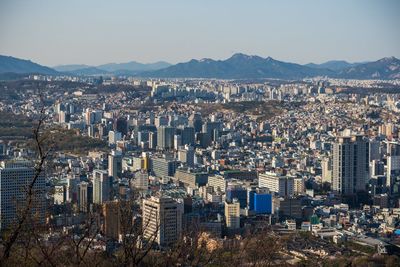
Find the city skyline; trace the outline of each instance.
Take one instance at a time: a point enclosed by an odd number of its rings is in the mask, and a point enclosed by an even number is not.
[[[123,1],[118,5],[112,5],[103,1],[86,1],[82,3],[75,1],[64,3],[49,1],[34,2],[4,1],[0,4],[0,36],[3,40],[0,46],[0,54],[29,59],[44,65],[52,66],[64,64],[80,64],[97,65],[105,63],[135,61],[146,63],[160,61],[166,61],[173,64],[201,58],[225,59],[237,52],[305,64],[311,62],[320,63],[330,60],[345,60],[351,62],[373,61],[383,57],[391,56],[400,57],[400,50],[398,46],[400,35],[395,29],[400,23],[400,19],[397,15],[400,5],[397,1],[362,1],[308,2],[286,1],[274,2],[254,1],[251,6],[236,2],[218,1],[218,3],[189,3],[181,1],[170,1],[166,3],[157,1],[149,2],[140,1],[133,3]]]

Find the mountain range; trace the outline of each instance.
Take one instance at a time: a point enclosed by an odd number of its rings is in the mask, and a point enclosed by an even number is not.
[[[144,71],[151,71],[160,69],[165,68],[171,66],[171,64],[163,61],[152,63],[147,64],[141,63],[134,61],[124,63],[110,63],[97,66],[91,66],[82,64],[80,65],[61,65],[53,67],[56,71],[70,73],[70,74],[81,75],[109,74],[120,75],[134,75]]]
[[[40,74],[54,75],[58,73],[58,72],[51,68],[40,65],[29,60],[25,60],[9,56],[6,56],[0,55],[0,73],[4,73],[23,74],[27,73]]]
[[[276,60],[270,57],[265,58],[257,56],[247,55],[238,53],[225,60],[202,59],[200,60],[193,59],[187,62],[174,65],[164,62],[160,62],[145,64],[133,61],[125,63],[111,63],[97,66],[81,65],[62,65],[51,68],[39,65],[30,61],[7,56],[0,56],[0,78],[6,74],[40,74],[57,75],[61,74],[76,75],[129,75],[141,77],[168,78],[207,78],[230,79],[252,79],[267,78],[288,79],[292,80],[318,76],[325,76],[335,78],[360,79],[400,79],[400,60],[394,57],[387,57],[373,62],[355,63],[351,63],[341,60],[330,61],[320,64],[309,63],[304,65]]]

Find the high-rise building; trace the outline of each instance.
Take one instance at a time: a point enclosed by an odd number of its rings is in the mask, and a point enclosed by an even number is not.
[[[17,218],[24,209],[26,207],[28,198],[27,191],[28,187],[31,183],[35,176],[35,169],[30,161],[17,160],[13,160],[11,161],[3,161],[0,165],[0,230],[5,230],[14,223]],[[30,212],[31,218],[33,218],[39,223],[44,223],[45,219],[45,200],[46,202],[45,193],[46,195],[45,186],[45,177],[43,173],[41,173],[36,180],[32,189],[32,202]]]
[[[94,170],[93,173],[93,203],[100,204],[104,203],[103,202],[111,200],[112,194],[112,177],[108,176],[108,172],[105,170]]]
[[[127,135],[128,130],[128,126],[127,119],[123,117],[120,117],[114,121],[113,127],[114,131],[119,132],[124,136]]]
[[[193,148],[194,147],[186,146],[185,147],[178,150],[178,160],[183,163],[187,165],[189,167],[194,167],[195,152]]]
[[[294,192],[296,195],[300,195],[304,193],[305,191],[305,185],[304,178],[302,177],[294,177],[293,180],[294,188]]]
[[[327,183],[332,184],[332,160],[330,157],[326,157],[321,161],[322,175],[322,183]]]
[[[156,149],[157,147],[157,132],[149,132],[149,148],[152,149]]]
[[[155,120],[155,126],[158,128],[162,126],[167,126],[169,122],[169,121],[168,117],[164,116],[158,116],[160,117],[156,117]]]
[[[154,175],[161,178],[167,176],[174,176],[176,168],[176,162],[173,160],[168,160],[164,158],[156,158],[152,159],[152,170]]]
[[[189,117],[189,126],[193,127],[195,131],[195,133],[198,133],[202,131],[202,127],[203,123],[202,121],[201,114],[195,113]]]
[[[189,127],[185,126],[182,130],[181,128],[181,141],[182,145],[194,145],[195,143],[195,128],[193,127]]]
[[[204,172],[192,172],[185,170],[181,169],[177,169],[175,173],[175,178],[186,187],[197,188],[200,186],[203,186],[207,184],[208,178],[208,173]]]
[[[93,186],[87,182],[83,181],[79,184],[79,208],[81,212],[89,212],[89,207],[93,202]]]
[[[142,216],[143,220],[142,224],[143,226],[143,235],[146,239],[155,241],[159,246],[163,247],[171,245],[179,239],[182,229],[182,225],[183,203],[179,203],[171,198],[170,197],[156,196],[152,196],[151,198],[143,200],[143,212]]]
[[[71,117],[69,113],[65,111],[60,111],[59,115],[58,113],[59,119],[59,123],[68,123],[70,121],[70,117]]]
[[[272,195],[268,193],[261,190],[253,190],[249,192],[249,210],[253,211],[257,214],[271,214],[273,213],[272,202]]]
[[[217,192],[218,191],[225,192],[227,187],[228,180],[226,180],[223,176],[219,175],[211,175],[213,176],[209,176],[208,179],[207,185],[214,188],[212,189]]]
[[[177,134],[175,135],[174,136],[174,146],[173,146],[175,150],[178,150],[182,145],[182,136]]]
[[[265,187],[267,188],[272,192],[278,193],[281,196],[292,196],[294,193],[294,178],[292,177],[282,176],[275,173],[267,172],[265,173],[260,173],[259,176],[259,187],[261,188]]]
[[[161,126],[157,128],[157,148],[160,149],[172,149],[174,146],[174,139],[175,129],[174,127],[166,126]]]
[[[388,191],[392,191],[393,187],[394,184],[397,179],[400,181],[400,155],[396,156],[388,156],[387,158],[386,185],[386,187],[390,190]]]
[[[132,221],[132,213],[130,207],[127,202],[116,200],[112,201],[108,201],[103,203],[104,227],[104,232],[106,237],[115,240],[121,240],[122,235],[131,233]]]
[[[352,195],[359,191],[364,191],[368,180],[369,166],[369,147],[368,142],[364,140],[363,136],[359,135],[354,136],[338,137],[336,141],[333,145],[333,190],[337,193],[343,195]]]
[[[122,136],[121,132],[115,131],[109,131],[108,136],[108,140],[109,144],[115,144],[119,141],[122,140]]]
[[[204,125],[203,123],[202,129],[203,133],[205,133],[210,137],[212,141],[216,141],[219,134],[219,132],[222,128],[222,123],[218,121],[211,121],[213,122],[207,121]]]
[[[228,229],[236,229],[240,228],[240,204],[238,200],[237,199],[233,199],[231,202],[227,201],[225,201],[225,213],[226,225]]]
[[[114,179],[119,178],[121,178],[122,172],[122,154],[118,151],[113,150],[109,156],[108,157],[108,175],[113,177]]]
[[[247,205],[247,189],[245,188],[240,184],[236,184],[228,183],[228,186],[226,192],[226,199],[228,202],[232,202],[234,198],[238,200],[240,204],[240,208],[245,208]]]

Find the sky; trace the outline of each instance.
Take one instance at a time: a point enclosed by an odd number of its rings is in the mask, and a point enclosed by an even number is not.
[[[26,59],[48,66],[63,64],[81,64],[96,65],[106,63],[136,61],[147,63],[163,60],[171,63],[175,63],[204,58],[225,59],[238,52],[303,64],[311,62],[320,63],[330,60],[346,60],[352,62],[370,61],[389,56],[400,57],[400,0],[250,0],[246,1],[234,0],[108,0],[0,0],[0,54]]]

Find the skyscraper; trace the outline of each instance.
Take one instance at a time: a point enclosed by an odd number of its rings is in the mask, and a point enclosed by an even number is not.
[[[27,191],[28,187],[34,178],[35,176],[35,169],[30,161],[17,160],[1,162],[0,169],[0,230],[6,229],[11,226],[26,206],[28,198]],[[45,219],[45,177],[43,173],[38,176],[38,177],[33,187],[32,204],[30,214],[34,217],[37,222],[43,223]]]
[[[161,126],[157,128],[157,148],[160,149],[172,149],[174,146],[174,139],[175,129],[174,127],[166,126]]]
[[[225,203],[225,213],[226,225],[228,229],[236,229],[240,228],[240,204],[238,200],[237,199],[233,199],[231,202],[227,201]]]
[[[179,203],[171,198],[170,197],[156,196],[152,196],[151,198],[143,200],[143,235],[148,240],[152,240],[162,247],[171,245],[177,241],[182,231],[182,225],[183,203]]]
[[[363,136],[359,135],[354,136],[338,137],[333,146],[333,189],[337,193],[343,195],[351,195],[361,191],[365,190],[367,179],[368,181],[369,163],[369,147],[368,142],[364,140]]]
[[[182,145],[194,145],[195,143],[195,131],[194,127],[183,127],[185,128],[181,129],[181,134],[182,138],[181,141]]]
[[[90,184],[84,181],[82,181],[79,185],[79,208],[81,212],[87,212],[89,211],[89,207],[93,202],[93,186]]]
[[[100,204],[101,204],[105,201],[109,201],[111,199],[112,193],[112,177],[108,176],[108,175],[107,171],[103,170],[94,170],[93,173],[93,203]]]
[[[108,175],[111,176],[116,179],[117,178],[121,178],[122,172],[122,156],[120,152],[118,151],[113,150],[109,156],[108,157]]]

